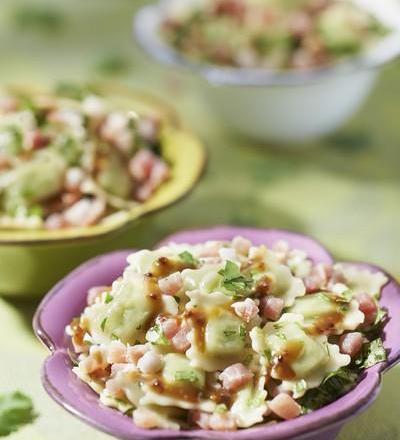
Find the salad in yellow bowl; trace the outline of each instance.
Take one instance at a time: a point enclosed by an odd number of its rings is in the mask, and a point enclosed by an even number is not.
[[[205,162],[205,154],[201,144],[181,123],[172,109],[156,99],[127,87],[104,83],[80,86],[63,85],[56,92],[30,87],[10,87],[1,91],[0,108],[0,258],[4,263],[0,269],[0,293],[6,295],[29,295],[42,293],[76,265],[96,254],[137,244],[136,226],[142,217],[174,203],[191,190],[201,175]]]

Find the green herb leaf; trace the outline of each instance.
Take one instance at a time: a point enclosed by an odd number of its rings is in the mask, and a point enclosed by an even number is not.
[[[106,304],[110,303],[113,299],[113,296],[108,292],[107,291],[105,298],[105,304]]]
[[[298,401],[303,407],[303,412],[306,412],[317,409],[335,400],[343,394],[350,390],[357,380],[358,374],[347,368],[341,368],[327,376],[319,387],[314,389],[308,390],[304,396]]]
[[[108,318],[106,316],[102,321],[100,325],[101,330],[104,332],[107,321]]]
[[[336,296],[335,300],[338,302],[341,302],[348,303],[352,300],[353,296],[353,292],[349,289],[345,291]]]
[[[146,336],[147,340],[153,344],[154,345],[161,345],[166,346],[164,345],[169,345],[169,341],[167,337],[165,335],[160,324],[156,324],[150,329],[149,330]]]
[[[265,356],[270,364],[271,360],[272,362],[272,353],[270,349],[269,348],[265,348],[263,352],[263,356]]]
[[[215,413],[219,414],[223,414],[227,412],[228,410],[227,406],[226,405],[222,403],[223,404],[218,404],[215,408]]]
[[[194,383],[198,381],[198,377],[196,373],[194,371],[190,370],[186,371],[185,370],[183,371],[176,371],[175,376],[175,380],[178,381],[183,381],[187,382]]]
[[[242,275],[238,266],[234,262],[227,260],[226,263],[225,268],[218,271],[218,274],[223,277],[222,285],[229,291],[233,292],[233,298],[244,296],[247,290],[249,290],[252,285],[253,281],[251,278],[247,278]]]
[[[244,340],[246,336],[246,327],[243,325],[242,324],[239,328],[239,336],[240,336],[242,340]]]
[[[179,256],[183,263],[184,263],[190,266],[197,266],[199,263],[199,261],[193,257],[193,256],[190,252],[186,251],[183,251],[183,252],[179,254]]]
[[[366,354],[364,358],[363,362],[360,366],[360,368],[369,368],[373,366],[378,363],[386,361],[387,357],[387,354],[382,341],[380,337],[371,342],[367,345]]]
[[[33,404],[29,397],[17,391],[12,393],[0,395],[0,436],[6,436],[16,431],[21,427],[34,421],[37,416],[34,411]]]
[[[223,333],[225,337],[225,339],[231,339],[235,337],[236,337],[237,333],[237,331],[232,329],[233,330],[229,329],[227,329],[223,331]]]

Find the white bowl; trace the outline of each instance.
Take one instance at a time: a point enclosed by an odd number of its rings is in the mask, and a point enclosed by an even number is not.
[[[217,113],[231,129],[248,136],[259,140],[277,143],[302,143],[334,131],[356,112],[370,92],[383,65],[391,61],[400,55],[400,0],[360,0],[356,2],[371,12],[393,30],[368,51],[332,66],[304,71],[278,71],[262,69],[224,68],[189,61],[161,39],[159,29],[167,10],[174,5],[188,5],[199,0],[163,0],[157,4],[141,8],[134,20],[134,29],[137,39],[145,51],[159,61],[179,67],[187,68],[196,74],[201,82],[208,101]]]

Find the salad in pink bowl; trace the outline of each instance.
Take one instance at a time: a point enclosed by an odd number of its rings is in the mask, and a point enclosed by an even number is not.
[[[43,383],[50,395],[65,408],[94,426],[121,439],[158,438],[183,438],[248,439],[257,437],[272,439],[333,439],[346,421],[370,405],[379,391],[381,374],[400,360],[400,322],[395,318],[400,313],[400,287],[390,276],[374,266],[363,263],[339,263],[316,241],[306,236],[286,231],[223,227],[181,232],[167,238],[152,251],[122,251],[98,257],[83,265],[58,284],[44,299],[35,315],[34,327],[39,339],[53,352],[43,366]]]

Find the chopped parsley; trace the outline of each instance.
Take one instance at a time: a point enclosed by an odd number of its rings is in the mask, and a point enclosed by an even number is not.
[[[108,318],[106,316],[102,321],[100,325],[101,330],[104,332],[107,321]]]
[[[343,302],[348,303],[352,300],[353,296],[353,292],[349,289],[348,289],[338,295],[336,300],[339,302]]]
[[[252,287],[253,281],[251,278],[247,278],[242,275],[238,266],[234,262],[227,260],[224,268],[218,271],[218,274],[223,277],[222,284],[224,288],[231,292],[234,298],[244,296],[246,292]]]
[[[239,336],[244,340],[246,336],[246,329],[244,325],[240,325],[239,330]]]
[[[37,414],[35,413],[32,401],[29,397],[18,391],[5,394],[0,394],[0,436],[6,436],[16,431],[23,426],[32,423],[37,418]]]
[[[179,256],[183,263],[190,266],[197,266],[199,263],[199,261],[193,257],[193,256],[190,252],[186,251],[183,251],[183,252],[179,254]]]
[[[167,337],[165,335],[160,324],[157,323],[149,330],[146,336],[147,340],[153,344],[154,345],[169,345],[169,341]]]
[[[365,349],[363,346],[363,351],[362,355],[356,362],[359,366],[359,367],[363,369],[372,367],[378,363],[386,361],[387,357],[387,354],[382,341],[381,338],[378,338],[367,344],[365,344]]]
[[[110,303],[113,299],[113,296],[108,292],[107,291],[105,298],[105,304],[106,304]]]
[[[195,371],[191,370],[186,370],[182,371],[176,371],[175,374],[175,380],[177,381],[181,381],[193,383],[198,382],[199,379],[198,376]]]
[[[272,353],[270,349],[268,348],[266,348],[265,350],[264,348],[263,355],[267,358],[268,362],[271,362],[272,360]]]
[[[237,330],[231,329],[225,329],[223,332],[225,339],[229,339],[227,340],[234,339],[237,335],[238,334]]]
[[[215,413],[219,414],[223,414],[227,412],[228,410],[227,406],[226,405],[222,403],[223,404],[218,404],[215,408]]]

